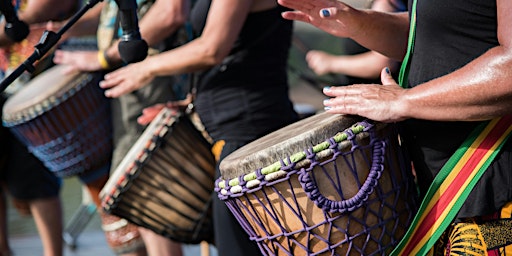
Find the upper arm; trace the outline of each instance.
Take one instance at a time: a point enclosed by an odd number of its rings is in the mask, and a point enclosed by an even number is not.
[[[149,45],[153,45],[158,43],[172,34],[181,26],[182,26],[188,17],[190,9],[190,0],[159,0],[154,3],[148,11],[141,19],[139,22],[140,32]]]
[[[213,0],[209,11],[205,26],[200,39],[208,50],[211,56],[218,60],[227,56],[239,34],[248,14],[252,4],[252,0]]]

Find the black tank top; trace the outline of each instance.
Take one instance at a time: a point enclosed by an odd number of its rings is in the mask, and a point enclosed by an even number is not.
[[[416,37],[408,83],[412,87],[422,83],[449,73],[465,65],[491,48],[498,45],[497,34],[497,14],[496,1],[486,0],[419,0],[417,4],[417,18]],[[436,175],[449,158],[470,133],[481,122],[439,122],[420,120],[409,120],[404,123],[405,136],[409,150],[413,156],[420,184],[421,190],[425,191]],[[478,216],[495,212],[507,202],[512,201],[512,173],[511,169],[512,143],[510,139],[471,193],[466,203],[459,213],[458,217],[467,217]]]
[[[292,22],[281,17],[282,7],[277,7],[272,9],[249,14],[237,39],[228,57],[219,65],[204,73],[197,85],[196,109],[207,130],[215,140],[221,139],[244,140],[257,138],[296,120],[297,116],[288,95],[287,61],[293,27]],[[195,30],[199,35],[203,28],[210,0],[198,0],[191,14],[192,23]]]

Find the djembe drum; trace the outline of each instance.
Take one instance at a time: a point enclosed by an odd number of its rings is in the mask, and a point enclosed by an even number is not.
[[[131,222],[149,229],[172,240],[184,243],[196,244],[205,241],[211,242],[213,238],[211,216],[211,198],[214,187],[215,160],[211,150],[211,145],[206,139],[198,127],[195,117],[164,107],[146,129],[121,162],[109,179],[100,194],[102,201],[102,207],[105,212],[122,217]]]
[[[216,190],[220,199],[224,201],[253,241],[257,243],[262,253],[268,255],[388,255],[404,234],[416,211],[416,198],[411,169],[400,149],[397,133],[392,125],[371,122],[360,118],[322,113],[299,121],[250,143],[227,156],[220,164],[221,177],[216,181]]]
[[[28,147],[31,152],[43,162],[46,167],[56,175],[64,178],[77,175],[84,183],[88,183],[109,172],[112,149],[112,133],[109,102],[98,85],[101,78],[100,74],[75,72],[64,76],[63,70],[66,66],[58,65],[44,72],[33,79],[19,91],[8,98],[3,108],[3,124],[7,127]]]

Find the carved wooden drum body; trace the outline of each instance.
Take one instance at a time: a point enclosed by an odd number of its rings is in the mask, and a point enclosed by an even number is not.
[[[175,241],[194,244],[203,241],[213,241],[211,215],[211,198],[214,187],[215,160],[210,150],[211,145],[197,128],[193,121],[193,117],[170,109],[163,109],[146,129],[116,169],[101,192],[102,206],[106,212],[117,215]]]
[[[257,242],[263,255],[388,255],[404,234],[416,211],[416,194],[410,165],[406,160],[399,145],[397,133],[394,126],[371,122],[360,118],[322,113],[307,118],[276,131],[245,146],[226,157],[220,164],[221,177],[216,182],[216,190],[220,199],[224,201],[253,241]]]
[[[33,79],[15,94],[9,97],[4,106],[2,118],[3,124],[7,127],[28,147],[30,151],[44,163],[46,167],[59,177],[67,177],[78,175],[81,180],[87,183],[108,174],[112,152],[112,130],[110,104],[98,84],[102,77],[101,73],[84,73],[76,72],[69,74],[63,74],[65,66],[57,65],[44,72]]]

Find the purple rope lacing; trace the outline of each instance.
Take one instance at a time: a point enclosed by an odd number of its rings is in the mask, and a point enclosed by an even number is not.
[[[384,159],[391,164],[395,161],[390,154],[386,154],[387,139],[380,139],[374,134],[373,127],[364,121],[365,129],[370,135],[370,143],[366,146],[357,145],[355,137],[349,136],[352,143],[352,151],[344,153],[339,151],[334,140],[330,139],[331,148],[334,152],[332,158],[321,163],[316,160],[316,156],[311,149],[306,150],[307,158],[311,163],[309,167],[295,170],[296,164],[284,165],[281,169],[287,172],[286,176],[274,181],[265,181],[260,169],[256,171],[257,180],[261,181],[259,186],[247,190],[245,181],[239,179],[242,192],[238,193],[231,193],[229,183],[225,189],[228,195],[219,195],[244,229],[249,235],[250,239],[257,243],[262,253],[266,255],[291,255],[302,250],[309,255],[315,255],[329,253],[336,256],[336,250],[342,246],[347,249],[347,253],[354,252],[366,255],[386,255],[399,240],[395,237],[398,227],[405,229],[414,214],[416,207],[413,201],[406,202],[404,209],[396,210],[401,194],[412,194],[409,187],[412,180],[405,170],[407,166],[402,157],[397,158],[400,162],[398,166],[390,164],[387,169],[397,167],[401,170],[390,170],[390,175],[397,173],[401,175],[402,179],[398,179],[394,176],[389,177],[392,183],[392,190],[384,191],[379,185],[377,181],[383,174],[384,166]],[[360,152],[364,159],[369,162],[362,152],[367,148],[373,148],[370,174],[363,184],[358,184],[361,189],[352,198],[334,202],[325,199],[319,192],[314,180],[315,174],[312,168],[320,168],[324,170],[324,165],[329,164],[336,165],[335,158],[343,158],[349,166],[355,166],[354,153]],[[300,209],[297,198],[286,198],[274,185],[278,183],[282,184],[288,184],[290,190],[294,189],[291,184],[291,177],[296,174],[300,176],[297,178],[305,180],[301,186],[312,191],[310,196],[316,197],[315,205],[320,205],[324,212],[324,221],[312,225],[306,222],[306,217]],[[269,193],[278,196],[282,207],[287,207],[292,215],[287,217],[299,222],[303,228],[296,230],[286,230],[286,223],[282,223],[279,214],[268,197]],[[357,210],[364,204],[380,206],[375,210],[368,207],[363,207],[364,215],[359,218],[346,213]],[[269,221],[279,228],[281,232],[275,232],[271,234],[264,223]],[[325,243],[324,247],[315,251],[311,249],[313,239]],[[376,226],[368,227],[365,220],[371,216],[380,220]],[[345,238],[338,241],[331,241],[330,237],[333,232],[345,234]],[[330,231],[326,238],[315,233],[315,229],[322,227]],[[306,232],[308,238],[304,245],[293,236]],[[349,227],[354,225],[363,226],[362,232],[350,232]],[[343,217],[348,220],[339,227],[336,221]],[[369,253],[367,247],[372,244],[377,245],[377,249]],[[383,210],[391,211],[391,216],[384,218]],[[353,242],[362,238],[366,241],[361,245]],[[379,234],[371,235],[371,231],[379,228]],[[391,197],[395,199],[391,203],[382,199]],[[351,169],[353,175],[358,181],[355,168]],[[218,186],[220,179],[216,181],[216,191],[220,192]],[[407,215],[405,220],[400,220],[400,215]],[[340,179],[339,172],[336,172],[336,179]],[[339,184],[332,180],[330,184]],[[369,198],[368,194],[377,195]],[[342,195],[341,186],[338,193]],[[384,238],[387,242],[382,244]],[[282,165],[287,161],[281,161]],[[356,200],[366,201],[364,203]],[[248,202],[252,199],[253,203]]]
[[[378,181],[384,169],[384,155],[386,147],[384,142],[373,142],[370,144],[374,144],[373,151],[373,157],[372,166],[368,175],[368,177],[364,184],[360,187],[359,191],[351,198],[346,200],[336,201],[330,200],[322,195],[315,181],[306,169],[302,169],[299,173],[299,180],[304,190],[312,201],[314,201],[317,206],[328,212],[337,212],[342,213],[354,211],[355,209],[359,208],[368,200],[369,194],[371,194],[378,183]],[[334,157],[338,157],[341,153],[335,146],[332,150],[335,150]],[[357,170],[350,170],[355,174]],[[350,138],[355,136],[352,133]],[[313,154],[312,156],[307,156],[313,158]]]

